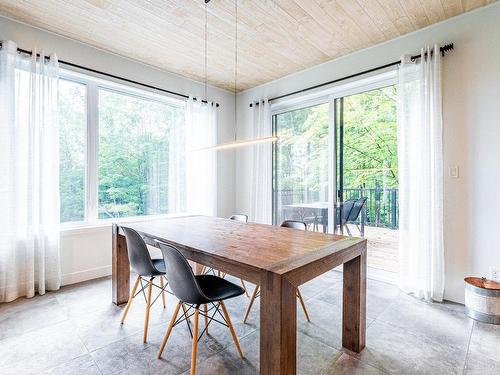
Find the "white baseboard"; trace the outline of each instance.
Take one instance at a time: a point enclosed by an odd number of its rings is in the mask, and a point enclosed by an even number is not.
[[[76,272],[62,275],[62,285],[68,285],[94,279],[111,275],[112,270],[111,265],[107,266],[104,266]]]

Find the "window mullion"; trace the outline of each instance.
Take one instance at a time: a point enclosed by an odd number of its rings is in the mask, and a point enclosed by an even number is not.
[[[97,222],[98,214],[98,151],[99,147],[98,140],[98,90],[97,85],[93,83],[89,83],[87,87],[87,165],[86,188],[86,197],[87,221],[91,223]]]

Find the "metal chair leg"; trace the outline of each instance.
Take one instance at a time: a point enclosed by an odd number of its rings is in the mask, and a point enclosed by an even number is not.
[[[207,335],[209,334],[208,329],[209,323],[208,312],[208,308],[206,303],[204,306],[205,328],[205,331]]]
[[[189,324],[191,321],[191,320],[187,313],[186,306],[185,308],[184,304],[182,304],[182,308],[187,321],[188,326]]]

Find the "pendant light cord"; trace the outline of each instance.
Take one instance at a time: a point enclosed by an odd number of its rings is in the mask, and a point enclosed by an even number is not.
[[[205,59],[204,63],[205,77],[205,84],[204,93],[205,99],[208,105],[208,101],[207,91],[208,83],[208,68],[207,70],[208,62],[208,7],[207,9],[208,4],[209,3],[205,2],[205,31],[204,29],[205,35],[205,41],[204,45]]]
[[[234,80],[234,142],[237,138],[237,85],[238,63],[238,0],[235,0],[235,57]]]

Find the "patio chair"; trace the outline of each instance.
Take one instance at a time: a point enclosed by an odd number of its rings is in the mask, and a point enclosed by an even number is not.
[[[362,197],[354,201],[354,204],[351,209],[344,224],[349,236],[353,236],[352,235],[348,226],[346,224],[351,223],[355,224],[361,235],[363,236],[362,230],[360,228],[357,222],[363,208],[367,201],[367,197]]]
[[[352,209],[353,209],[355,202],[356,204],[357,199],[351,199],[345,201],[341,204],[340,211],[340,222],[338,226],[340,233],[344,234],[343,233],[344,228],[347,230],[349,235],[351,236],[349,229],[347,226],[348,220]]]

